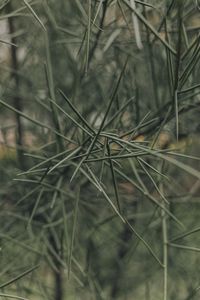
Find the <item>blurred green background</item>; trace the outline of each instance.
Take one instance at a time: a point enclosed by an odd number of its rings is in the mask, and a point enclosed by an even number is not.
[[[199,195],[200,189],[199,155],[200,143],[199,135],[200,123],[200,72],[199,17],[200,3],[196,1],[161,0],[157,1],[109,0],[66,1],[41,0],[31,1],[0,0],[0,208],[0,300],[9,298],[40,300],[103,299],[180,300],[199,299],[200,279]]]

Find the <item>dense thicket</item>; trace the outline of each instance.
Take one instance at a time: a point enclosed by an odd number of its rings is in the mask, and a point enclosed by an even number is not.
[[[31,1],[7,0],[0,3],[0,61],[0,143],[0,203],[1,207],[0,216],[1,268],[0,297],[7,298],[11,295],[17,299],[50,299],[54,300],[77,299],[166,299],[186,300],[199,298],[199,267],[200,262],[199,213],[199,193],[200,189],[199,154],[200,105],[199,60],[199,1],[162,0],[158,1],[111,0],[63,1],[43,0]]]

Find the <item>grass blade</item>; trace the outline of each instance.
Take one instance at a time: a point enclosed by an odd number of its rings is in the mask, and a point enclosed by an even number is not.
[[[70,247],[69,253],[68,266],[68,278],[70,278],[71,268],[72,257],[74,245],[75,235],[76,228],[77,226],[78,212],[78,208],[80,197],[80,191],[78,190],[76,197],[76,199],[74,211],[74,217],[72,231]]]
[[[37,21],[40,25],[45,32],[46,30],[46,28],[43,23],[33,9],[29,3],[25,0],[23,0],[24,3],[29,10],[33,16]]]
[[[7,282],[0,285],[0,288],[4,288],[7,287],[7,286],[12,284],[19,280],[30,273],[31,273],[38,268],[39,268],[39,265],[37,265],[27,270],[19,275],[8,281]]]

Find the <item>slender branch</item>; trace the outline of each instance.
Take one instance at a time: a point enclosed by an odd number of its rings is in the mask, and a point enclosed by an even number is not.
[[[162,222],[162,226],[163,242],[163,281],[163,300],[167,300],[168,282],[168,243],[167,224],[167,218],[166,214],[164,210],[161,211]],[[160,191],[164,196],[164,188],[162,180],[162,178],[160,178],[160,182],[159,187]],[[162,203],[164,207],[166,207],[166,203],[163,199],[162,202]],[[162,163],[160,173],[162,173],[163,165]]]
[[[15,46],[17,43],[15,35],[14,37],[15,29],[15,20],[13,16],[12,18],[8,18],[8,25],[9,33],[11,37],[11,44],[10,48],[11,62],[12,69],[11,70],[11,78],[13,79],[15,87],[14,90],[15,90],[15,94],[13,97],[13,107],[19,111],[22,111],[23,109],[22,99],[19,96],[19,92],[20,82],[18,74],[19,70],[19,64],[17,54],[17,47]],[[22,149],[24,145],[24,132],[21,117],[18,113],[15,113],[15,116],[17,127],[16,137],[17,153],[19,164],[22,169],[25,169],[25,160],[23,154]],[[13,3],[9,2],[6,7],[7,12],[10,13],[12,12],[12,4]]]
[[[105,0],[102,4],[102,15],[99,27],[100,27],[100,28],[97,33],[96,37],[95,42],[93,45],[93,46],[90,51],[88,61],[88,69],[89,67],[89,66],[93,58],[97,47],[102,33],[102,30],[106,14],[107,8],[108,0]]]

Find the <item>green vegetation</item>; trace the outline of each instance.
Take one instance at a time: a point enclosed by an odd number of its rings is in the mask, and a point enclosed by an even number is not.
[[[0,212],[0,299],[61,300],[83,299],[190,300],[199,299],[200,291],[199,267],[200,263],[199,210],[200,175],[199,167],[200,91],[200,71],[199,16],[200,4],[196,1],[161,0],[157,1],[115,0],[60,1],[46,0],[1,0],[0,5],[0,61]]]

